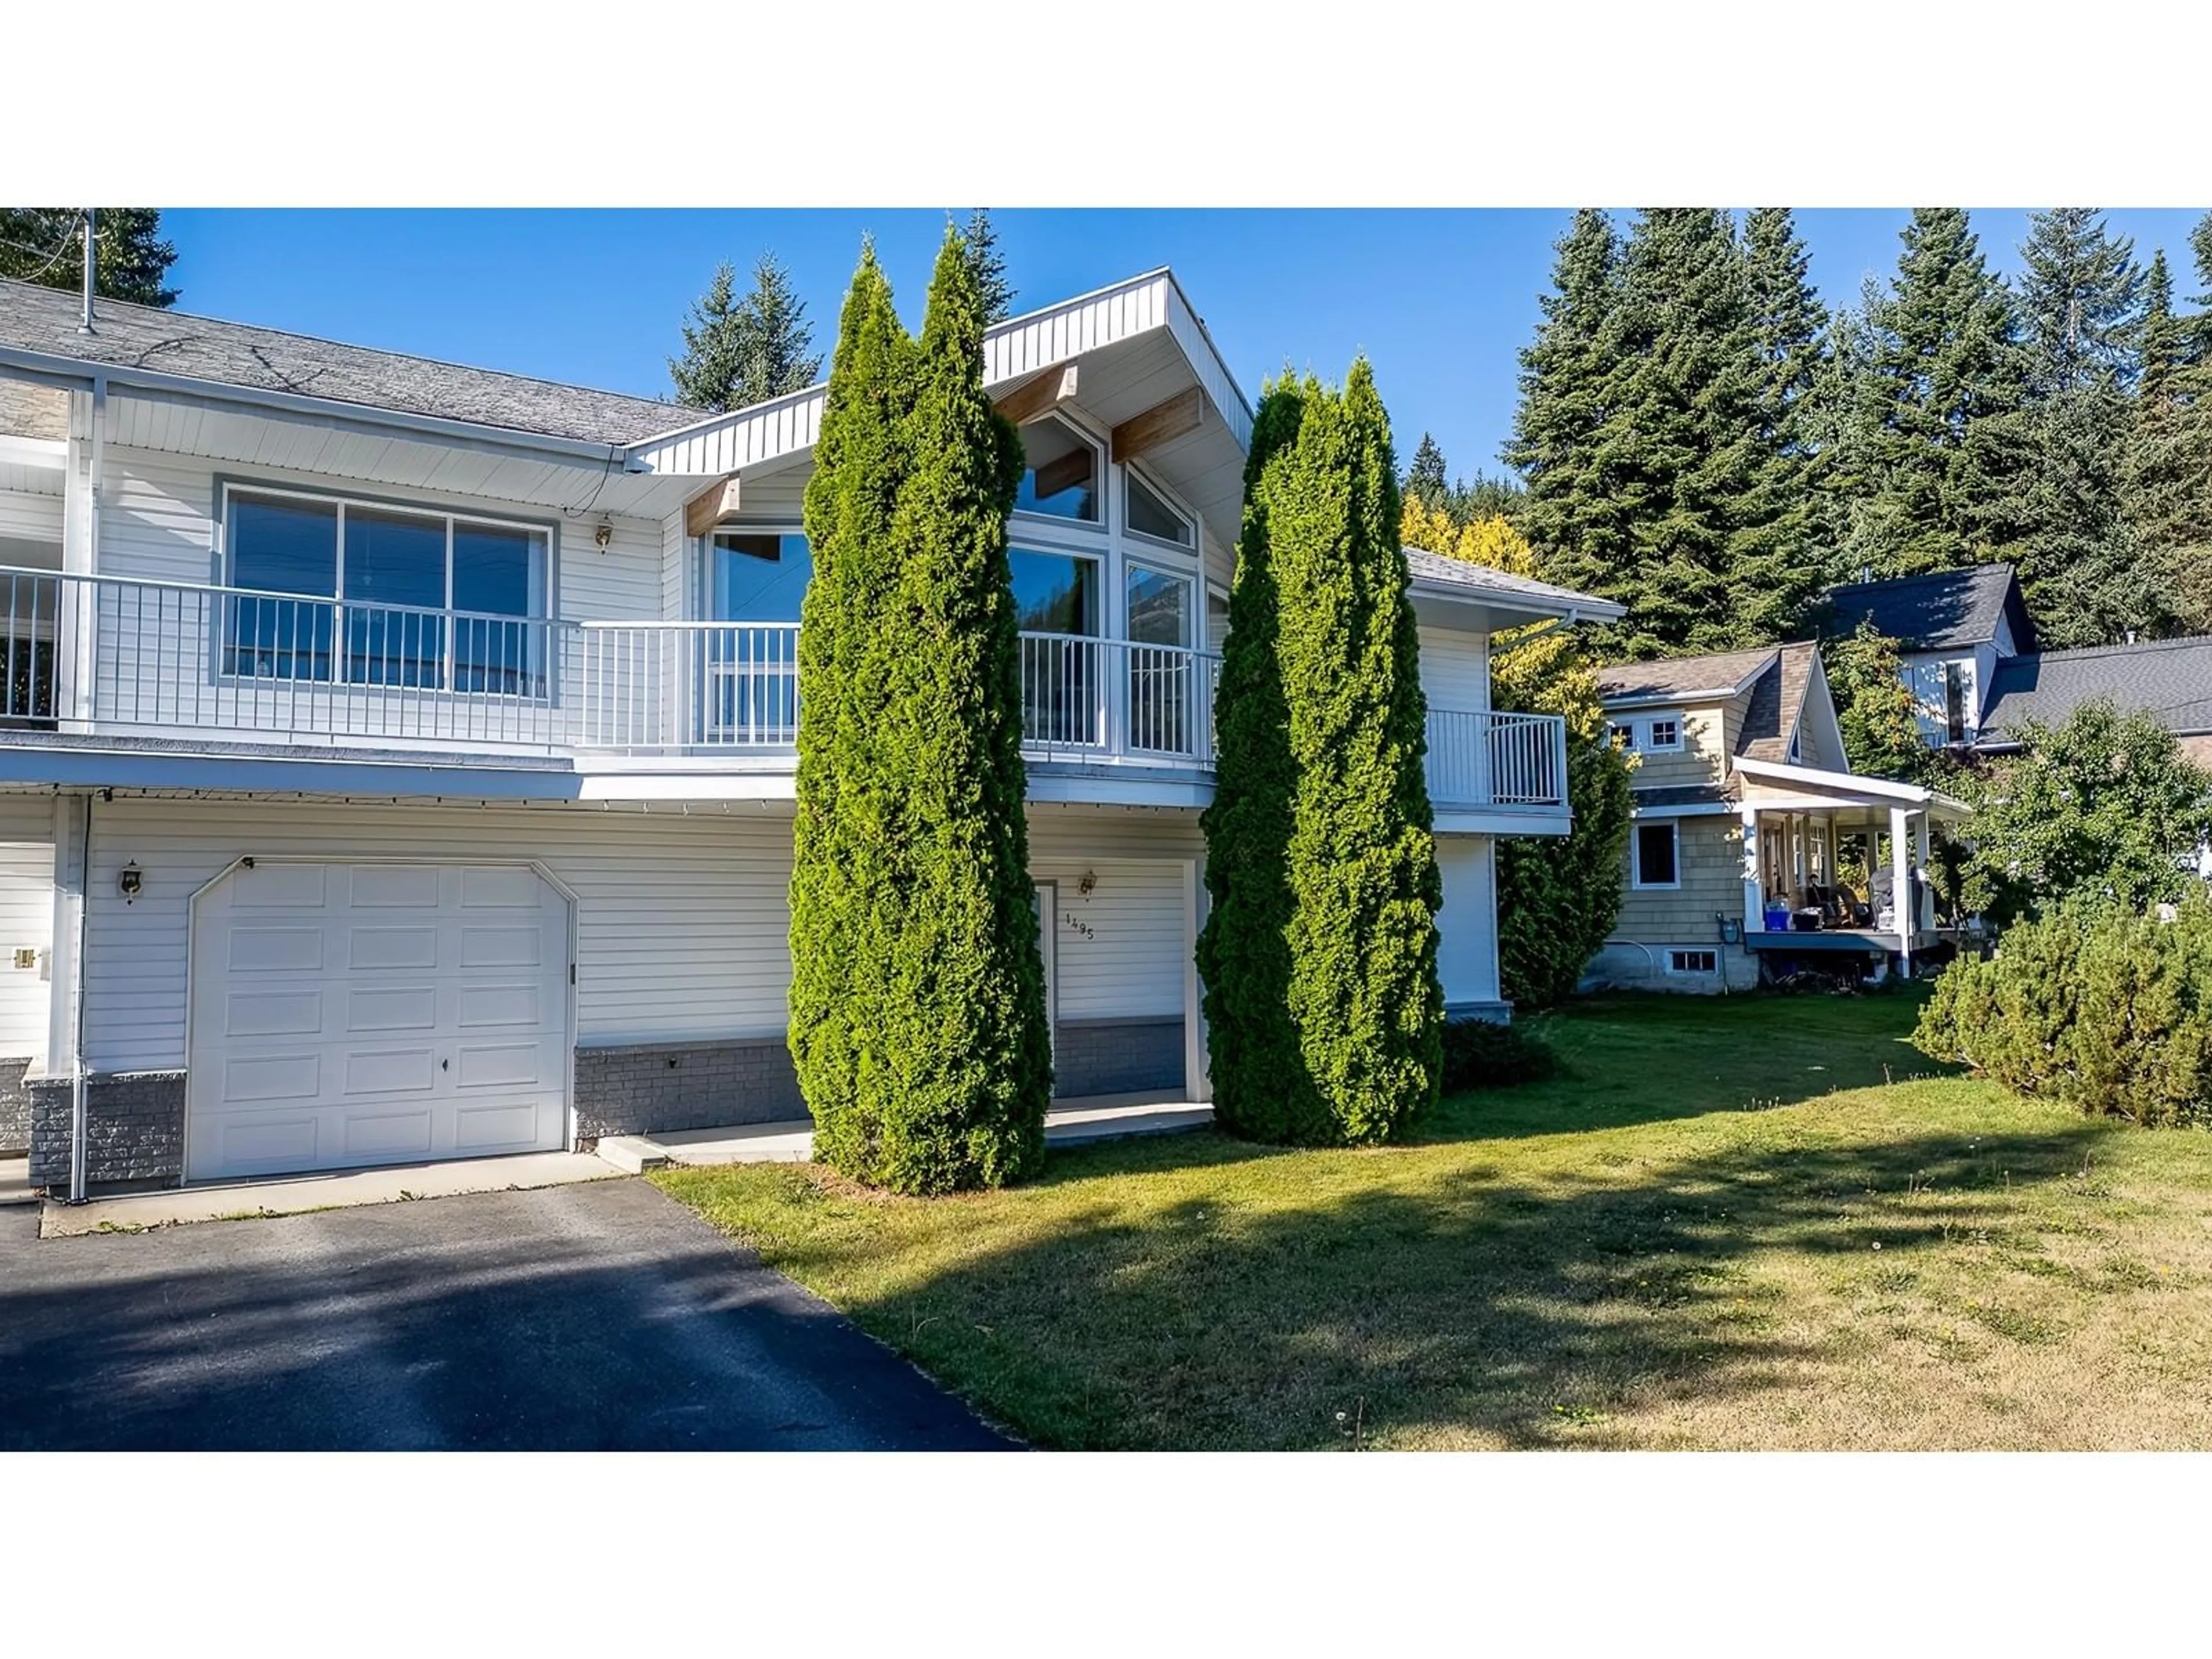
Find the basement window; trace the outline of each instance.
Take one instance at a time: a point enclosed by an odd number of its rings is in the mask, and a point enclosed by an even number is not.
[[[1686,950],[1677,949],[1668,951],[1668,973],[1677,975],[1710,975],[1718,972],[1717,953],[1711,949]]]

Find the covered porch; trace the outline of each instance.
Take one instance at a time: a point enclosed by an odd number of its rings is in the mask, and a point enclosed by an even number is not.
[[[1940,927],[1928,874],[1933,826],[1960,823],[1968,815],[1963,802],[1920,786],[1739,757],[1737,762],[1743,854],[1743,934],[1747,949],[1769,954],[1894,956],[1901,972],[1911,973],[1914,959],[1956,939],[1956,930]]]

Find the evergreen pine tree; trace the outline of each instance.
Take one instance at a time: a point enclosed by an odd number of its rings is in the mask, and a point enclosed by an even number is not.
[[[1749,519],[1732,574],[1741,605],[1761,641],[1795,634],[1823,586],[1824,498],[1831,460],[1818,402],[1830,381],[1831,319],[1809,280],[1810,255],[1787,208],[1760,208],[1746,215],[1742,240],[1745,280],[1753,343],[1761,368],[1758,418],[1759,477],[1764,483],[1746,502]]]
[[[690,406],[720,411],[744,408],[812,386],[820,372],[823,358],[811,351],[811,329],[786,269],[769,253],[756,263],[753,289],[742,300],[735,296],[733,268],[726,262],[719,266],[706,294],[696,302],[682,331],[685,351],[668,363],[678,400]]]
[[[2144,287],[2145,301],[2136,391],[2142,408],[2154,407],[2172,395],[2173,377],[2190,362],[2189,325],[2174,312],[2171,271],[2163,249],[2155,252],[2147,272]]]
[[[1520,392],[1513,432],[1502,459],[1521,476],[1526,490],[1518,517],[1547,580],[1612,597],[1629,562],[1628,538],[1598,435],[1606,420],[1607,387],[1613,368],[1607,340],[1620,296],[1620,246],[1611,221],[1602,210],[1580,210],[1556,246],[1550,290],[1540,301],[1543,318],[1533,343],[1520,352]]]
[[[1010,317],[1016,292],[1006,276],[1004,257],[999,249],[997,234],[987,209],[973,209],[962,234],[971,259],[987,323],[996,324]]]
[[[1442,902],[1424,766],[1425,709],[1400,526],[1403,505],[1385,412],[1364,358],[1339,394],[1316,383],[1271,386],[1256,422],[1220,702],[1219,787],[1205,818],[1213,908],[1200,940],[1218,1121],[1246,1138],[1296,1144],[1369,1144],[1390,1139],[1437,1096],[1443,1013],[1434,916]]]
[[[2160,628],[2165,632],[2212,633],[2212,356],[2197,342],[2207,316],[2181,317],[2172,312],[2170,278],[2162,253],[2151,265],[2143,342],[2143,360],[2129,446],[2124,497],[2129,525],[2142,542],[2146,579],[2163,600]],[[2197,234],[2198,279],[2212,290],[2212,216],[2208,216]]]
[[[1765,367],[1754,337],[1743,261],[1726,216],[1714,209],[1667,210],[1642,213],[1622,253],[1620,298],[1603,337],[1613,369],[1604,394],[1606,418],[1596,441],[1626,538],[1626,556],[1596,590],[1630,606],[1620,633],[1627,653],[1731,648],[1772,639],[1811,591],[1802,491],[1793,491],[1790,462],[1764,441]]]
[[[1050,1042],[1027,857],[1018,650],[1006,531],[1021,470],[1019,440],[981,390],[983,318],[969,249],[948,228],[918,349],[899,327],[871,252],[849,298],[807,507],[817,562],[801,635],[800,828],[793,841],[792,1044],[817,1127],[817,1154],[851,1177],[903,1192],[931,1193],[1004,1183],[1036,1165],[1051,1086]]]
[[[2027,422],[2032,458],[2014,515],[2020,525],[2022,587],[2049,647],[2100,644],[2155,626],[2165,597],[2144,560],[2142,543],[2123,513],[2123,492],[2134,422],[2128,389],[2136,378],[2142,320],[2142,276],[2126,239],[2113,238],[2094,209],[2060,209],[2032,216],[2020,294],[2030,404]]]
[[[2020,310],[2026,343],[2031,354],[2030,389],[2041,398],[2103,385],[2132,385],[2142,325],[2143,273],[2134,259],[2131,240],[2112,235],[2095,209],[2055,209],[2031,215],[2029,238],[2021,248],[2024,268],[2020,289]]]
[[[2010,295],[1985,264],[1963,209],[1916,209],[1905,232],[1898,273],[1867,315],[1867,356],[1856,413],[1862,483],[1853,530],[1860,555],[1879,577],[1907,574],[2014,556],[2019,538],[2018,495],[2031,458],[2022,412],[2026,374]]]
[[[165,279],[177,256],[173,245],[161,237],[158,209],[100,209],[95,210],[95,292],[97,296],[160,308],[172,307],[181,295]],[[0,276],[73,291],[82,289],[83,214],[76,209],[0,208]]]
[[[1830,317],[1809,281],[1809,251],[1796,232],[1791,210],[1784,207],[1751,210],[1744,221],[1743,239],[1746,278],[1753,330],[1765,368],[1762,387],[1762,432],[1767,445],[1780,453],[1800,453],[1808,447],[1808,435],[1802,428],[1805,407],[1820,379],[1826,354]]]
[[[1450,494],[1445,458],[1430,433],[1424,431],[1405,481],[1404,493],[1426,507],[1443,510]]]

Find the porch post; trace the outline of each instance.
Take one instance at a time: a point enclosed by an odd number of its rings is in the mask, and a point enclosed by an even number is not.
[[[1763,884],[1761,879],[1759,816],[1755,807],[1747,805],[1741,809],[1742,838],[1743,926],[1747,934],[1764,931]]]
[[[1903,807],[1892,807],[1889,811],[1893,872],[1893,920],[1899,935],[1901,971],[1909,979],[1911,974],[1913,927],[1911,908],[1917,905],[1911,886],[1906,840],[1909,813]]]
[[[1916,885],[1913,908],[1915,928],[1933,927],[1932,894],[1926,889],[1925,879],[1929,857],[1929,811],[1924,806],[1916,817],[1915,847]]]

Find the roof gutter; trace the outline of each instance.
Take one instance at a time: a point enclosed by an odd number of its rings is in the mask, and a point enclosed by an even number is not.
[[[560,437],[340,400],[178,375],[137,367],[76,359],[0,345],[0,365],[41,383],[79,390],[95,381],[199,402],[275,410],[339,424],[394,429],[433,437],[447,444],[507,454],[520,453],[572,465],[606,466],[611,459],[630,471],[634,446]]]

